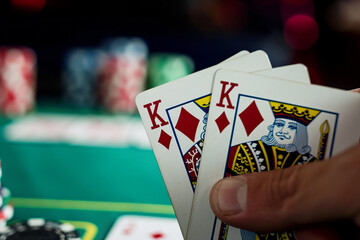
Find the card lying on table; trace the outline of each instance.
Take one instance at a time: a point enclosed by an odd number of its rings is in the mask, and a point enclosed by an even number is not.
[[[145,216],[129,215],[125,215],[117,218],[105,240],[179,240],[183,239],[178,223],[176,219],[159,217]]]
[[[230,227],[216,218],[211,209],[209,202],[209,193],[215,182],[222,178],[255,172],[266,171],[294,166],[324,159],[340,153],[350,147],[359,142],[360,132],[360,94],[319,86],[300,83],[246,73],[222,69],[217,71],[215,75],[205,140],[197,185],[193,201],[187,236],[188,240],[203,239],[268,239],[270,234],[258,234]],[[290,230],[289,232],[271,233],[277,239],[284,235],[289,239],[296,239]]]

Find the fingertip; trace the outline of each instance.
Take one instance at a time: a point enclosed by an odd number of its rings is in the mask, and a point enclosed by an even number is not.
[[[239,177],[235,177],[225,178],[217,182],[213,187],[210,193],[210,204],[213,210],[216,215],[230,216],[242,212],[246,208],[247,188],[247,183],[245,178]]]
[[[350,90],[350,92],[353,92],[360,93],[360,88],[358,88]]]

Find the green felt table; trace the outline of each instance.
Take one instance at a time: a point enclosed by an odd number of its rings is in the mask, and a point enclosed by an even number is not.
[[[116,218],[122,215],[138,215],[157,216],[175,218],[174,212],[162,178],[152,150],[134,147],[79,146],[63,143],[16,142],[7,140],[2,132],[0,140],[0,155],[3,171],[2,184],[11,190],[11,201],[14,206],[14,218],[10,221],[22,220],[30,218],[42,218],[72,223],[80,232],[84,240],[99,240],[105,238]],[[12,121],[2,119],[1,123],[2,129]]]

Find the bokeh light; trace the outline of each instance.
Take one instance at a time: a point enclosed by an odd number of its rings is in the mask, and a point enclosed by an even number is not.
[[[19,10],[30,12],[38,12],[42,10],[45,6],[46,2],[46,0],[11,0],[11,4],[14,9]]]
[[[327,11],[327,21],[331,27],[337,31],[351,32],[358,33],[360,32],[360,1],[353,0],[351,1],[342,1],[334,3]]]
[[[319,37],[319,28],[317,22],[311,17],[307,15],[299,14],[293,16],[286,20],[284,28],[284,38],[286,43],[292,48],[296,50],[303,50],[311,48],[317,41]]]

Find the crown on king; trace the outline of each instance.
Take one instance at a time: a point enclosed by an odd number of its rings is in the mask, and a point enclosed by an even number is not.
[[[284,103],[278,102],[270,101],[270,104],[272,108],[275,118],[285,118],[299,122],[306,126],[320,113],[320,112],[321,111],[312,109]]]

